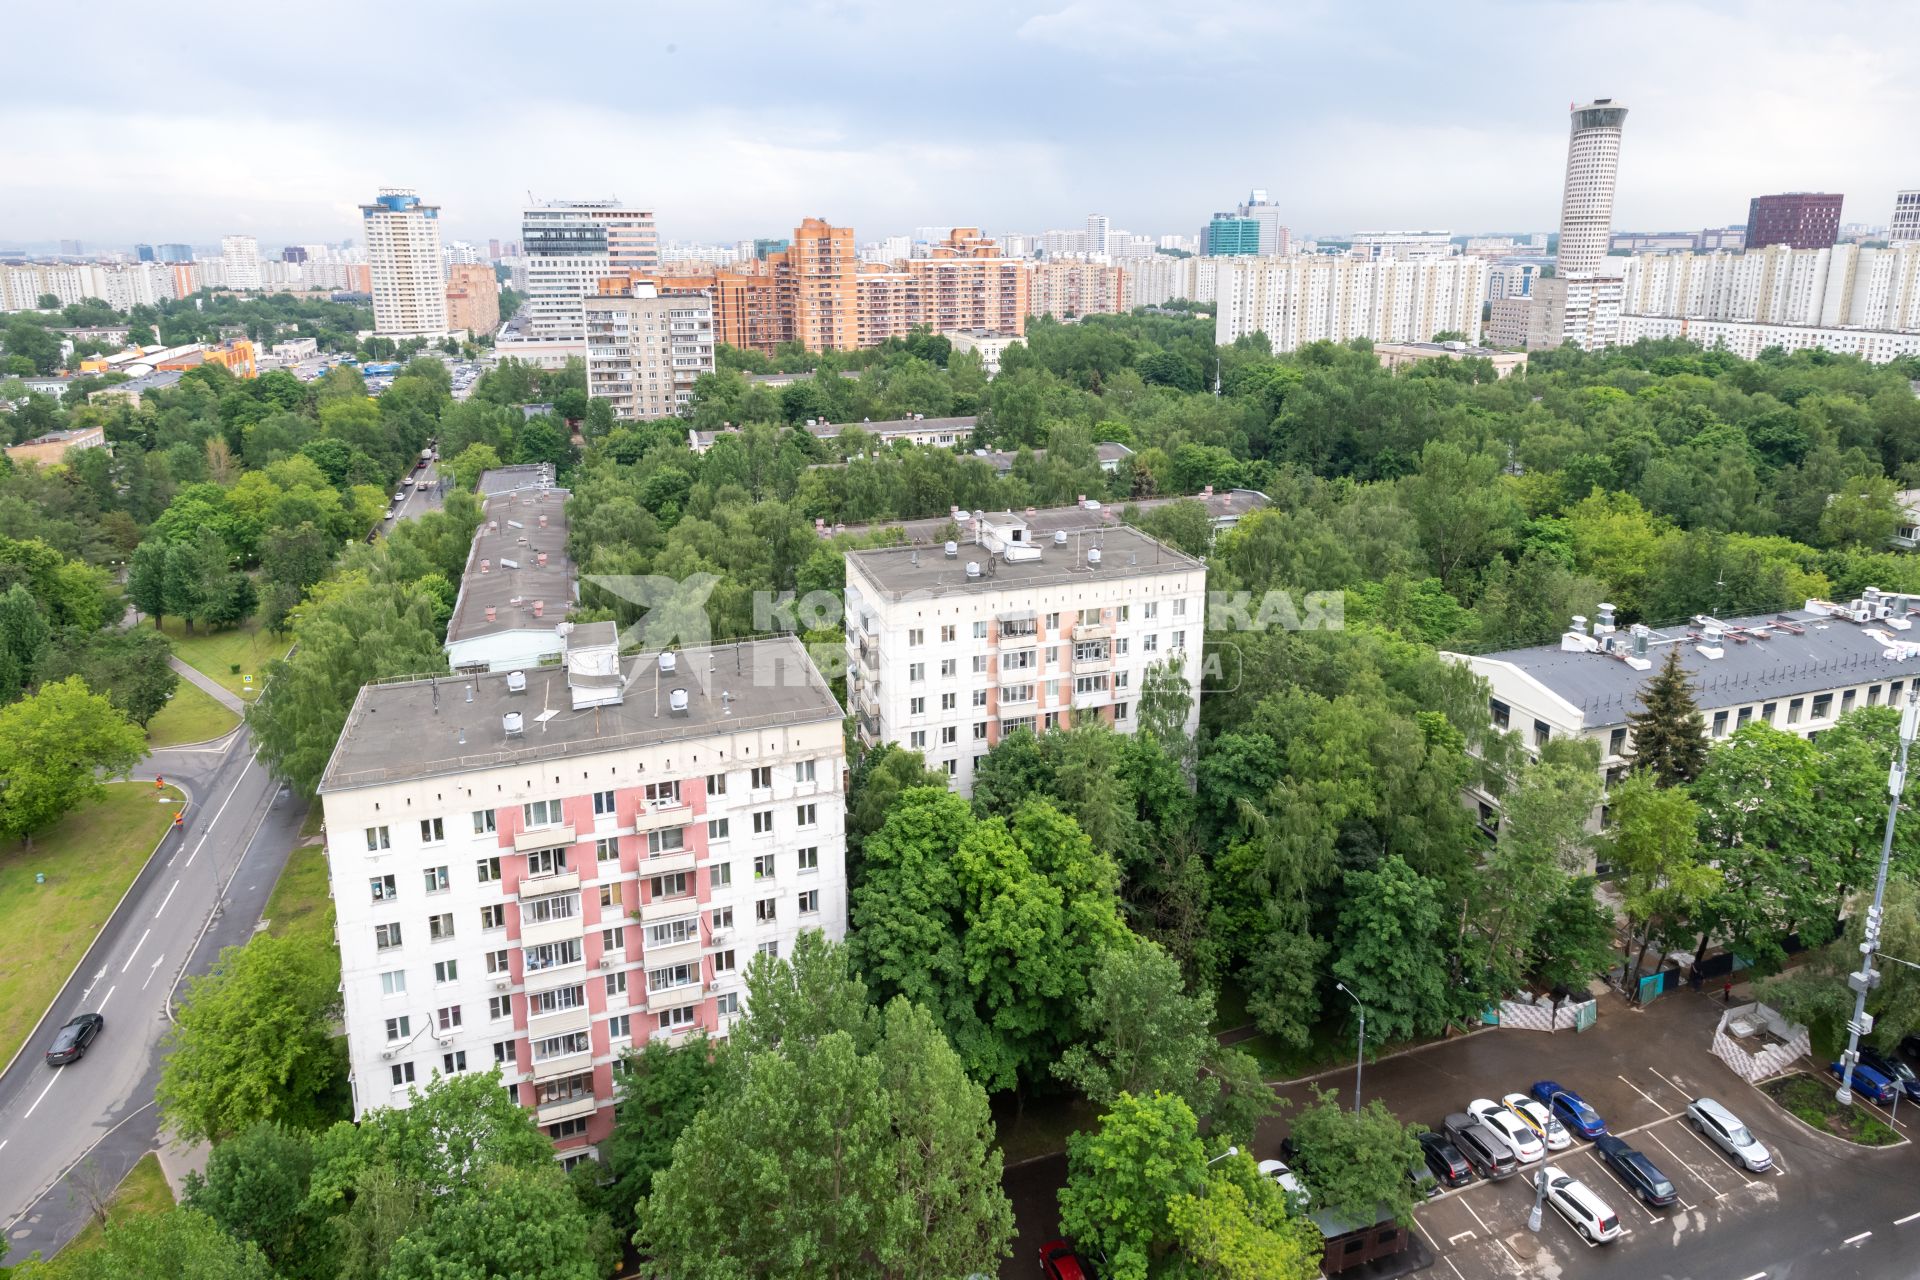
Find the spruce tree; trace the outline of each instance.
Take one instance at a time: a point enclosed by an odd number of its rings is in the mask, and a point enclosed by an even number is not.
[[[1704,720],[1695,702],[1689,678],[1681,666],[1678,646],[1669,650],[1665,663],[1642,692],[1642,710],[1630,716],[1632,743],[1628,757],[1633,771],[1649,776],[1656,786],[1665,787],[1691,782],[1705,766],[1708,744]]]

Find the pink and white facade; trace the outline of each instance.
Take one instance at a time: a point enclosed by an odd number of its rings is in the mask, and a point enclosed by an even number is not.
[[[626,1048],[703,1032],[723,1036],[742,1010],[745,968],[756,951],[787,955],[803,928],[843,937],[847,918],[841,708],[799,644],[785,639],[620,661],[607,623],[574,628],[565,666],[373,685],[362,690],[322,784],[356,1113],[403,1104],[434,1075],[499,1068],[514,1097],[533,1110],[565,1160],[589,1154],[613,1127],[613,1065]]]

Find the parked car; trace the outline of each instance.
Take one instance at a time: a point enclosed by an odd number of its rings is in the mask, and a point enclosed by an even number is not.
[[[409,487],[405,484],[404,484],[394,493],[394,500],[395,504],[404,503],[409,493]]]
[[[1539,1162],[1545,1155],[1544,1141],[1524,1120],[1501,1104],[1483,1098],[1470,1101],[1467,1112],[1492,1128],[1504,1138],[1521,1165]]]
[[[1677,1199],[1677,1192],[1672,1182],[1665,1177],[1645,1154],[1632,1147],[1623,1139],[1609,1135],[1602,1135],[1593,1141],[1596,1154],[1621,1180],[1650,1207],[1663,1208],[1671,1206]]]
[[[1439,1195],[1443,1189],[1440,1181],[1429,1168],[1423,1156],[1412,1159],[1408,1168],[1408,1176],[1415,1200],[1427,1200]]]
[[[1442,1133],[1423,1133],[1418,1136],[1426,1166],[1445,1187],[1454,1188],[1466,1185],[1472,1180],[1473,1170],[1463,1155]]]
[[[1606,1126],[1599,1113],[1577,1094],[1552,1080],[1542,1080],[1534,1083],[1530,1091],[1533,1097],[1545,1105],[1571,1131],[1586,1139],[1590,1140],[1606,1133]]]
[[[1256,1165],[1259,1173],[1272,1179],[1280,1185],[1291,1203],[1303,1210],[1311,1203],[1311,1193],[1287,1164],[1277,1159],[1262,1160]]]
[[[65,1065],[83,1057],[86,1051],[104,1028],[104,1017],[96,1013],[83,1013],[73,1018],[60,1029],[45,1055],[46,1063],[51,1066]]]
[[[1751,1172],[1765,1172],[1773,1166],[1770,1153],[1731,1111],[1709,1096],[1691,1100],[1687,1109],[1688,1120],[1695,1130]]]
[[[1518,1162],[1511,1148],[1499,1134],[1471,1115],[1464,1113],[1451,1113],[1446,1118],[1442,1128],[1448,1140],[1470,1164],[1476,1174],[1488,1180],[1502,1180],[1513,1175],[1518,1170]]]
[[[1549,1152],[1563,1150],[1571,1146],[1573,1140],[1563,1124],[1541,1103],[1521,1093],[1511,1093],[1502,1097],[1502,1102],[1530,1126],[1542,1139]]]
[[[1041,1245],[1039,1249],[1040,1269],[1044,1280],[1090,1280],[1089,1274],[1073,1250],[1065,1241],[1055,1240]]]
[[[1896,1095],[1896,1086],[1893,1081],[1872,1067],[1863,1062],[1855,1065],[1852,1074],[1851,1087],[1864,1096],[1881,1105],[1891,1105]],[[1828,1071],[1837,1080],[1843,1079],[1845,1075],[1843,1063],[1836,1061],[1829,1064]]]
[[[1622,1233],[1618,1217],[1604,1201],[1577,1179],[1557,1170],[1546,1170],[1547,1185],[1546,1198],[1563,1217],[1588,1240],[1596,1244],[1615,1240]]]
[[[1871,1049],[1861,1049],[1860,1061],[1879,1072],[1897,1085],[1909,1100],[1920,1100],[1920,1076],[1908,1064]]]

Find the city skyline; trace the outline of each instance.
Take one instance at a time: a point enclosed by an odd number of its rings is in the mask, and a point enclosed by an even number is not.
[[[360,3],[274,14],[230,31],[144,32],[140,40],[89,46],[99,73],[76,79],[54,58],[18,68],[0,102],[15,161],[0,199],[0,239],[10,247],[76,238],[90,247],[251,234],[265,244],[336,241],[357,231],[356,205],[378,186],[411,186],[444,208],[448,239],[508,238],[528,197],[571,198],[612,192],[659,213],[661,239],[726,241],[777,232],[815,214],[874,238],[931,223],[964,223],[995,232],[1079,225],[1091,210],[1137,232],[1189,234],[1252,187],[1266,187],[1296,233],[1442,225],[1459,231],[1538,230],[1556,225],[1567,102],[1608,96],[1633,104],[1635,120],[1622,152],[1614,226],[1653,230],[1739,223],[1753,195],[1805,189],[1845,193],[1844,221],[1883,224],[1914,175],[1896,170],[1917,91],[1899,74],[1920,49],[1920,38],[1862,5],[1841,7],[1817,34],[1767,17],[1774,5],[1466,7],[1444,26],[1311,8],[1280,15],[1256,5],[1161,6],[1056,1],[1009,7],[957,28],[935,12],[896,12],[863,3],[794,6],[664,38],[637,16],[602,14],[595,45],[627,49],[621,77],[594,76],[569,45],[517,40],[502,10],[457,29],[422,13],[379,11],[390,38],[368,46]],[[432,85],[398,106],[376,86],[419,73],[412,50],[441,48],[445,65],[499,67],[485,86]],[[938,36],[946,63],[973,88],[952,108],[912,109],[929,67],[899,53]],[[193,70],[209,108],[155,97],[134,67],[159,53]],[[230,132],[243,119],[253,140],[237,163],[233,148],[182,148],[179,139]],[[49,12],[27,12],[18,25],[23,48],[63,38]],[[1710,23],[1710,46],[1658,40],[1662,29]],[[1505,50],[1512,54],[1500,75],[1457,74]],[[317,74],[291,76],[272,51],[283,46]],[[1565,51],[1550,61],[1521,56],[1529,46]]]

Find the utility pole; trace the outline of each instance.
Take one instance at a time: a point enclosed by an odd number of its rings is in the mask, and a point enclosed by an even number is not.
[[[1847,982],[1856,995],[1853,1019],[1848,1024],[1849,1046],[1841,1056],[1842,1079],[1835,1098],[1844,1105],[1852,1104],[1851,1084],[1861,1036],[1872,1033],[1873,1020],[1864,1010],[1868,993],[1879,985],[1880,975],[1871,965],[1877,948],[1883,912],[1883,902],[1895,827],[1907,774],[1909,749],[1920,730],[1920,685],[1915,685],[1909,692],[1899,727],[1899,752],[1890,769],[1888,784],[1890,798],[1872,904],[1868,909],[1860,949],[1863,958],[1859,971],[1848,975]]]
[[[1336,981],[1336,988],[1350,997],[1354,1002],[1359,1012],[1359,1044],[1356,1062],[1356,1078],[1354,1102],[1354,1112],[1359,1113],[1361,1106],[1362,1075],[1364,1060],[1365,1028],[1366,1010],[1355,994],[1345,987],[1343,982]]]

